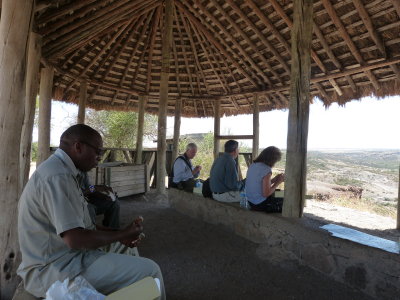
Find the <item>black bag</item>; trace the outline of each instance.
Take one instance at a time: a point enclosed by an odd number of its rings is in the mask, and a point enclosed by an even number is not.
[[[202,193],[204,197],[209,198],[213,198],[212,196],[212,192],[210,186],[210,178],[206,179],[203,183],[202,188]]]

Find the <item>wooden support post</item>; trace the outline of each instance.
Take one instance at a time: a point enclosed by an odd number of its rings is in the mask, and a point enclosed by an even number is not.
[[[399,167],[399,181],[398,194],[398,198],[397,215],[397,229],[400,230],[400,165]]]
[[[86,108],[87,90],[87,81],[85,80],[81,80],[80,85],[79,101],[78,110],[78,114],[77,123],[80,124],[84,124],[85,122],[85,112]]]
[[[20,153],[20,185],[21,193],[29,177],[31,154],[32,135],[33,129],[36,104],[36,100],[38,92],[39,75],[39,71],[41,54],[42,40],[41,36],[34,32],[30,32],[28,48],[26,82],[25,109],[24,118],[21,136]]]
[[[142,164],[143,142],[144,122],[145,106],[146,108],[147,100],[148,96],[141,95],[140,94],[138,98],[139,102],[139,106],[138,125],[137,131],[136,150],[135,163],[138,164]]]
[[[1,147],[0,154],[0,243],[0,299],[11,299],[19,281],[16,272],[20,262],[20,258],[17,231],[17,209],[20,190],[20,152],[19,154],[22,127],[24,116],[24,104],[26,85],[25,81],[27,49],[30,27],[33,21],[32,13],[34,4],[34,0],[1,0],[0,38],[0,143]]]
[[[158,124],[157,151],[157,166],[156,170],[157,174],[156,188],[158,193],[162,194],[166,194],[165,184],[166,168],[166,119],[168,96],[168,85],[169,79],[170,57],[171,53],[170,49],[172,44],[172,26],[174,2],[173,0],[165,0],[165,13],[163,33],[162,44],[162,64],[161,69],[160,92]]]
[[[176,103],[174,121],[174,127],[173,146],[172,151],[171,162],[173,163],[178,155],[179,151],[179,141],[180,133],[181,119],[182,101],[179,97],[177,100],[176,98]],[[173,167],[172,165],[171,168]]]
[[[289,110],[287,148],[284,204],[282,215],[288,217],[301,217],[303,212],[306,188],[306,161],[309,113],[310,93],[310,80],[311,66],[310,62],[313,15],[313,0],[294,0],[294,22],[291,34],[291,56],[292,60],[291,67],[291,80]]]
[[[214,104],[214,161],[219,155],[219,150],[220,152],[219,145],[220,127],[220,100],[216,100]]]
[[[50,153],[50,134],[51,112],[51,106],[52,90],[54,71],[53,67],[46,67],[41,70],[39,105],[39,121],[38,144],[38,151],[37,166],[49,157]]]
[[[258,156],[259,148],[259,101],[258,94],[255,94],[253,98],[254,99],[253,106],[253,140],[252,159],[254,160]]]

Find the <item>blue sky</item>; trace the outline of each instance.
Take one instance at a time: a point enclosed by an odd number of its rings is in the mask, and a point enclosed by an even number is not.
[[[352,101],[343,106],[332,104],[327,110],[318,99],[310,107],[310,112],[308,144],[308,149],[400,149],[400,95],[377,100],[373,98],[365,98],[360,101]],[[260,113],[260,148],[274,145],[280,148],[286,148],[288,111],[273,111]],[[77,106],[56,101],[52,103],[52,127],[51,138],[52,144],[57,145],[60,136],[77,113]],[[221,134],[252,134],[252,115],[242,115],[233,117],[225,117],[221,119]],[[183,118],[181,124],[181,134],[213,132],[213,118]],[[172,135],[174,119],[169,117],[167,121],[168,135]],[[36,133],[35,131],[33,140],[37,140]],[[243,141],[250,144],[250,141]]]

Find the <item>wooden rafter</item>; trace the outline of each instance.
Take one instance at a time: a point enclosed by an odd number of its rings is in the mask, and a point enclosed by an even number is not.
[[[216,48],[218,48],[221,53],[225,55],[226,59],[229,59],[231,62],[233,64],[241,71],[243,76],[245,76],[255,87],[259,86],[257,84],[249,74],[242,67],[225,49],[214,37],[203,25],[203,24],[198,21],[197,20],[180,2],[176,2],[175,5],[180,9],[182,13],[184,13],[189,20],[206,36],[209,41],[213,43]]]
[[[229,23],[235,30],[243,38],[256,54],[259,58],[266,66],[268,71],[270,71],[276,79],[277,79],[278,83],[282,83],[282,81],[280,77],[272,67],[264,56],[259,50],[259,48],[255,44],[241,28],[237,24],[225,10],[215,1],[213,1],[213,3],[219,11],[225,18]],[[272,85],[272,83],[268,77],[263,72],[260,74],[264,74],[263,78],[268,84]],[[236,6],[232,0],[230,4],[233,9],[238,6]],[[239,10],[241,14],[245,15]],[[258,69],[260,69],[257,64]],[[234,12],[238,13],[237,11]]]
[[[380,35],[376,30],[370,17],[361,0],[353,0],[353,4],[356,8],[366,27],[372,39],[384,57],[387,58],[387,54],[386,47]],[[399,68],[395,65],[391,65],[391,67],[394,73],[400,78],[400,73]],[[397,3],[399,2],[398,0]]]
[[[270,0],[271,5],[273,6],[275,10],[281,17],[283,19],[290,29],[294,26],[292,21],[286,14],[280,5],[276,0]],[[322,71],[323,73],[328,74],[328,72],[325,66],[320,59],[317,54],[312,48],[311,51],[311,56],[316,63]],[[331,84],[339,95],[342,95],[343,93],[340,88],[339,86],[334,79],[331,79],[330,82]]]
[[[149,53],[148,57],[147,70],[146,91],[146,93],[149,93],[150,89],[151,81],[151,69],[153,61],[153,49],[154,47],[157,30],[161,14],[162,8],[163,7],[159,6],[154,17],[154,21],[152,25],[151,32],[149,32],[150,40],[148,49]],[[138,68],[136,69],[139,69],[139,65]]]
[[[148,8],[143,8],[144,4],[137,0],[137,2],[129,3],[122,7],[115,9],[107,15],[107,18],[102,18],[95,22],[91,23],[82,29],[78,28],[65,34],[59,38],[50,45],[46,47],[45,57],[50,57],[56,53],[65,53],[65,45],[74,44],[81,41],[90,40],[98,33],[103,31],[103,30],[111,27],[115,24],[119,22],[129,18],[132,14],[133,10],[139,15],[146,13]]]
[[[190,42],[192,51],[193,52],[197,68],[200,73],[204,84],[206,88],[206,93],[209,89],[208,88],[208,84],[207,82],[197,54],[196,47],[192,36],[192,32],[190,30],[189,26],[186,22],[182,15],[181,14],[181,19]],[[196,76],[198,84],[198,88],[199,90],[198,94],[202,94],[201,89],[200,83],[199,76]],[[203,108],[204,110],[204,105],[202,101]]]
[[[229,89],[228,85],[225,79],[225,77],[219,75],[219,74],[215,68],[214,67],[213,62],[210,57],[211,54],[208,53],[208,50],[206,46],[205,48],[205,43],[201,36],[200,35],[194,27],[192,27],[194,33],[208,61],[213,72],[219,81],[221,85],[225,92],[226,93],[228,93],[228,89]],[[212,60],[216,61],[215,58]]]
[[[135,46],[133,47],[131,52],[129,56],[127,66],[131,65],[134,58],[137,50],[139,46],[145,37],[145,33],[152,18],[154,11],[155,10],[148,12],[148,15],[144,15],[145,18],[138,22],[142,22],[138,24],[140,26],[144,19],[147,19],[146,20],[143,25],[141,31],[138,35],[134,44]],[[120,86],[123,86],[126,77],[129,69],[129,67],[126,67],[123,73],[119,83]]]
[[[207,17],[211,19],[214,24],[218,27],[233,44],[236,48],[243,55],[240,59],[243,63],[243,65],[246,60],[254,70],[251,70],[251,74],[258,74],[271,86],[272,84],[268,77],[264,73],[264,72],[253,60],[243,48],[240,44],[232,35],[220,21],[203,6],[199,0],[195,0],[196,4],[199,8]],[[258,76],[253,76],[258,80],[259,84],[265,84]],[[198,13],[197,14],[198,17],[201,18]],[[213,2],[215,6],[216,4]]]
[[[195,93],[193,85],[192,73],[190,70],[189,65],[189,61],[187,57],[185,47],[184,48],[185,43],[184,43],[182,30],[180,26],[180,24],[177,17],[177,12],[175,9],[174,14],[175,16],[177,29],[180,40],[180,44],[182,51],[182,53],[184,60],[186,70],[186,74],[187,74],[189,78],[189,82],[192,94],[193,95],[195,95]],[[183,20],[183,16],[181,14],[181,20]]]
[[[349,35],[346,30],[342,22],[339,17],[338,17],[334,8],[330,2],[329,0],[321,0],[327,12],[331,18],[333,22],[338,29],[342,38],[344,39],[352,54],[361,66],[365,65],[365,63],[359,51]],[[375,77],[370,70],[365,71],[365,72],[367,76],[372,83],[374,87],[378,90],[379,88],[379,84],[376,79]]]
[[[255,25],[239,7],[235,4],[233,0],[227,0],[227,2],[232,8],[252,30],[257,34],[257,36],[266,47],[268,51],[269,51],[273,54],[277,61],[281,63],[282,67],[283,67],[289,76],[290,73],[290,69],[287,64],[286,62],[275,48],[268,40],[265,36]],[[282,81],[281,80],[278,74],[278,80]],[[261,56],[263,56],[262,53]]]

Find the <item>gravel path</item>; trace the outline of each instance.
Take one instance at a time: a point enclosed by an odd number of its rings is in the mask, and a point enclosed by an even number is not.
[[[142,197],[121,199],[121,221],[124,226],[137,215],[143,215],[145,222],[144,226],[146,237],[139,249],[141,255],[152,259],[159,264],[163,273],[168,299],[182,300],[187,299],[285,299],[338,299],[342,300],[353,299],[373,299],[360,292],[333,280],[305,266],[299,266],[296,262],[288,261],[276,265],[257,257],[257,249],[259,245],[244,239],[234,234],[224,227],[211,225],[176,212],[175,210],[144,201]]]

